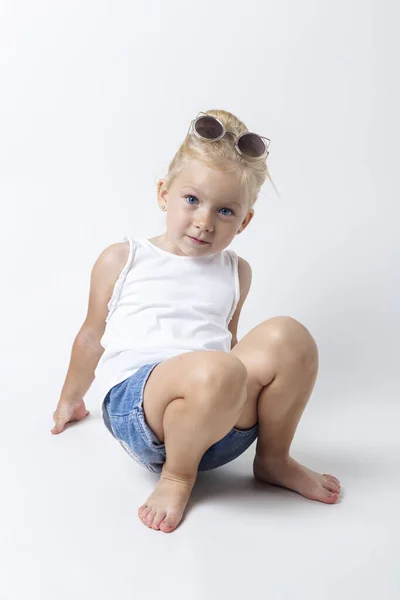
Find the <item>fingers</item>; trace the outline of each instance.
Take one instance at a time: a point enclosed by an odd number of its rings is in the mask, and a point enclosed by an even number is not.
[[[65,429],[65,425],[71,421],[79,421],[90,415],[90,410],[87,410],[82,399],[81,402],[73,403],[65,403],[58,406],[56,411],[53,414],[54,423],[54,427],[50,431],[55,434],[61,433]]]
[[[90,414],[90,411],[85,408],[84,414],[80,413],[76,414],[67,414],[63,410],[62,414],[58,413],[54,413],[53,417],[55,424],[53,428],[51,429],[51,433],[55,434],[59,434],[64,430],[65,426],[68,422],[80,420],[86,417]]]
[[[66,422],[62,419],[60,419],[55,422],[55,425],[51,431],[51,433],[56,434],[58,434],[62,432],[64,428]]]
[[[65,425],[70,419],[70,415],[65,409],[61,409],[61,407],[58,407],[56,411],[53,414],[54,426],[52,430],[51,429],[51,433],[56,434],[57,434],[61,433],[64,429]]]

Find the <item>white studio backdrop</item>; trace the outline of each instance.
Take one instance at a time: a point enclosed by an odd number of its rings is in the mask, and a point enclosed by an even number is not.
[[[201,110],[220,108],[234,112],[252,130],[272,139],[269,168],[281,198],[267,182],[260,194],[251,226],[231,244],[253,266],[253,285],[239,325],[239,339],[256,324],[275,315],[290,315],[307,325],[320,348],[320,374],[314,394],[318,394],[315,410],[335,410],[337,400],[363,404],[398,400],[399,278],[399,173],[398,4],[387,1],[260,1],[240,2],[170,2],[4,0],[0,5],[0,173],[2,302],[2,380],[15,398],[17,384],[45,402],[51,417],[64,379],[74,338],[86,314],[90,271],[100,251],[126,234],[151,237],[162,233],[165,217],[156,205],[156,181],[167,172],[168,164],[185,135],[190,121]],[[93,397],[92,407],[100,405],[100,398]]]
[[[400,472],[398,341],[400,337],[399,230],[399,4],[393,0],[266,0],[195,2],[171,0],[0,0],[0,144],[1,378],[0,459],[1,485],[0,598],[6,600],[108,598],[138,596],[196,600],[268,596],[274,600],[323,599],[399,598],[398,523]],[[342,483],[341,501],[330,507],[276,487],[254,488],[251,471],[254,447],[221,469],[200,478],[190,515],[181,528],[169,536],[145,528],[135,513],[156,484],[114,441],[100,421],[101,402],[94,384],[84,400],[92,416],[57,436],[51,436],[52,418],[67,370],[72,344],[86,314],[91,269],[102,249],[127,235],[151,237],[163,233],[165,217],[156,204],[156,187],[198,111],[221,108],[235,113],[253,131],[271,138],[269,168],[280,197],[267,182],[257,200],[255,218],[231,246],[252,264],[254,281],[239,324],[238,339],[260,322],[276,315],[289,315],[307,325],[320,349],[319,380],[294,438],[293,457],[313,470],[338,476]]]

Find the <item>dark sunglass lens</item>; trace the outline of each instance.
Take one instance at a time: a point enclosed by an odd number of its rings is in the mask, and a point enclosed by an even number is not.
[[[265,151],[266,147],[264,141],[257,135],[252,133],[248,133],[241,136],[238,143],[238,147],[242,153],[250,157],[258,157],[262,156]]]
[[[220,123],[211,117],[202,117],[197,120],[195,126],[196,130],[199,135],[205,138],[210,139],[215,139],[221,136],[223,132],[223,129]]]

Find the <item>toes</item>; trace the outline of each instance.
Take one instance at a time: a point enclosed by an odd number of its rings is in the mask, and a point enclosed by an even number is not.
[[[146,525],[151,528],[152,526],[153,521],[156,514],[156,510],[151,509],[147,516],[145,520]]]
[[[324,477],[328,480],[332,481],[338,485],[339,487],[340,485],[340,481],[338,480],[334,477],[330,476],[328,476]]]
[[[175,528],[175,525],[173,525],[168,521],[165,520],[161,522],[160,526],[160,530],[164,532],[164,533],[168,533],[172,532]]]
[[[324,486],[325,484],[325,483],[329,482],[332,484],[336,485],[336,489],[333,491],[335,491],[339,492],[341,487],[340,483],[335,477],[328,475],[324,475],[323,478]]]
[[[319,491],[317,499],[323,502],[328,503],[332,503],[332,504],[336,502],[338,498],[338,494],[334,492],[328,490],[328,489],[323,488]]]
[[[339,493],[340,489],[340,488],[335,481],[325,479],[323,482],[323,487],[328,490],[335,493]]]
[[[168,533],[172,532],[177,526],[179,522],[179,518],[177,516],[173,515],[168,515],[160,524],[159,526],[161,531]]]
[[[323,476],[327,478],[332,479],[340,486],[340,482],[337,478],[330,474],[323,474]]]
[[[153,529],[159,529],[160,527],[161,522],[165,519],[166,515],[166,513],[165,511],[161,511],[157,513],[153,521]]]
[[[144,505],[138,509],[138,515],[141,521],[148,527],[154,530],[160,530],[165,533],[169,533],[175,530],[181,518],[180,516],[173,513],[167,516],[167,512],[165,511],[155,509],[146,505]]]
[[[140,517],[143,522],[143,523],[147,525],[147,518],[152,509],[150,507],[146,507],[142,512]]]
[[[148,527],[153,529],[158,530],[160,522],[165,518],[167,512],[157,512],[157,510],[152,508],[145,504],[141,507],[140,507],[138,511],[138,515],[141,521]]]

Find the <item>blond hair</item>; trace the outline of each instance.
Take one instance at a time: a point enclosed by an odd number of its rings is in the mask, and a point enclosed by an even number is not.
[[[167,175],[165,179],[165,187],[168,191],[173,182],[186,165],[193,160],[201,161],[205,165],[217,170],[235,172],[238,177],[239,184],[247,187],[249,193],[250,207],[252,207],[256,201],[261,188],[267,179],[272,183],[273,187],[277,191],[275,186],[271,179],[265,159],[261,160],[248,160],[237,152],[234,146],[231,132],[238,135],[249,131],[245,124],[233,114],[224,110],[209,110],[205,114],[215,117],[222,122],[227,132],[223,138],[217,142],[211,143],[200,139],[194,135],[187,135],[169,165]]]

